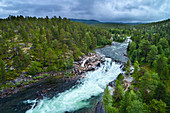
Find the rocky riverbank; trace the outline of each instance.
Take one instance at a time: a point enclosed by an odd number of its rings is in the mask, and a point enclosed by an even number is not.
[[[88,55],[81,57],[79,61],[75,61],[72,70],[71,68],[71,72],[70,70],[66,71],[66,73],[72,74],[75,76],[71,76],[67,77],[67,75],[64,75],[63,79],[65,79],[67,81],[72,80],[76,80],[84,77],[86,75],[82,74],[88,71],[92,71],[96,69],[103,63],[104,63],[105,59],[105,56],[102,55],[97,53],[89,53]]]
[[[85,76],[84,72],[95,70],[99,65],[105,61],[105,57],[100,55],[101,54],[95,53],[87,53],[89,54],[82,57],[81,57],[79,61],[75,61],[72,69],[70,69],[64,72],[56,72],[58,73],[50,72],[43,72],[39,74],[33,76],[31,75],[21,74],[20,76],[13,80],[7,82],[6,84],[10,86],[9,88],[5,88],[0,91],[0,98],[8,97],[12,95],[17,93],[18,92],[27,88],[41,81],[50,77],[55,76],[63,79],[67,82],[74,80],[76,80],[84,77]]]
[[[122,87],[123,85],[124,91],[124,93],[129,89],[132,83],[133,79],[131,76],[127,76],[125,73],[125,70],[126,64],[122,64],[120,68],[122,69],[122,73],[119,73],[124,77]],[[99,101],[95,107],[94,112],[95,113],[106,113],[104,107],[101,103],[102,103],[102,99],[101,101]],[[116,81],[118,77],[116,79],[112,81],[108,84],[110,88],[110,94],[113,95],[114,95],[114,92],[116,88]],[[130,75],[132,75],[134,71],[134,68],[131,64],[130,71]],[[117,62],[120,63],[120,61]]]

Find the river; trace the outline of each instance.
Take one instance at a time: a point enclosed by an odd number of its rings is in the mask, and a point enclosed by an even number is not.
[[[62,80],[53,78],[45,80],[33,86],[10,97],[6,98],[0,100],[0,112],[3,113],[24,113],[22,112],[31,113],[56,113],[75,112],[79,113],[80,112],[88,111],[93,112],[94,108],[99,101],[101,100],[102,96],[102,95],[107,84],[115,79],[122,70],[120,68],[121,64],[115,62],[111,59],[117,60],[123,62],[127,62],[127,58],[123,55],[125,54],[129,39],[122,43],[113,42],[113,44],[109,46],[103,47],[105,48],[96,49],[96,52],[98,52],[108,57],[109,58],[105,58],[106,61],[97,70],[93,71],[86,72],[86,76],[82,79],[78,80],[79,81],[66,82]],[[50,89],[50,92],[47,93],[42,100],[38,100],[36,95],[38,91],[39,92],[43,90],[44,89]],[[35,102],[38,102],[37,106],[35,107]]]

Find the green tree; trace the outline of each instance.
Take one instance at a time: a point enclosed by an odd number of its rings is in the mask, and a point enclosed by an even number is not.
[[[154,96],[153,94],[154,99],[159,100],[163,100],[164,101],[166,97],[167,91],[166,90],[166,86],[162,83],[160,82],[156,88],[154,92]]]
[[[27,45],[29,40],[28,39],[28,34],[25,28],[23,26],[21,29],[21,34],[24,41],[24,43],[25,41]]]
[[[161,79],[170,79],[169,72],[168,64],[165,64],[162,71],[160,75]]]
[[[165,104],[162,100],[158,101],[154,99],[151,101],[150,100],[149,111],[150,113],[154,113],[152,112],[157,113],[166,113],[166,102]]]
[[[149,101],[149,98],[152,97],[153,93],[153,92],[157,86],[158,84],[159,77],[158,77],[157,73],[152,73],[152,74],[148,72],[145,72],[144,76],[141,77],[141,89],[140,89],[144,100]]]
[[[92,39],[92,44],[91,45],[92,49],[95,49],[97,45],[97,41],[96,37],[91,37]]]
[[[110,105],[108,105],[105,110],[106,112],[107,113],[119,113],[119,110],[117,108]]]
[[[144,56],[144,62],[146,62],[146,58],[150,49],[150,42],[147,40],[144,39],[140,42],[139,46],[140,54],[143,58]]]
[[[103,102],[106,112],[109,107],[107,106],[112,106],[113,103],[111,93],[110,95],[110,90],[109,89],[107,84],[105,91],[104,92],[103,98]]]
[[[137,57],[137,55],[138,51],[136,50],[134,50],[130,56],[131,61],[134,63],[134,62]]]
[[[119,111],[121,113],[128,113],[128,108],[127,110],[128,106],[130,106],[132,102],[133,101],[137,99],[137,97],[133,90],[129,91],[131,92],[126,91],[123,99],[122,99]]]
[[[114,94],[114,96],[113,96],[117,102],[121,100],[122,100],[122,99],[124,95],[124,88],[120,85],[118,84],[116,87]]]
[[[131,42],[130,45],[129,50],[130,48],[130,56],[135,49],[136,51],[136,43],[135,42]]]
[[[68,63],[68,67],[71,68],[73,67],[74,61],[74,60],[73,56],[71,56]]]
[[[1,83],[5,83],[6,81],[6,72],[5,65],[4,61],[0,58],[0,81]]]
[[[164,49],[169,47],[168,41],[164,38],[161,38],[159,42],[159,43],[162,47],[163,51]]]
[[[134,74],[132,75],[135,79],[136,80],[140,79],[139,78],[139,64],[137,60],[134,64]]]
[[[91,43],[92,45],[91,36],[90,38],[89,33],[86,33],[86,41],[88,48],[88,49],[92,49]]]
[[[166,79],[167,78],[169,73],[168,64],[168,60],[164,55],[164,54],[160,55],[159,55],[157,60],[153,62],[156,62],[154,63],[155,71],[159,73],[157,74],[159,74],[161,79]]]
[[[156,60],[158,54],[158,50],[156,46],[154,45],[152,45],[147,57],[147,60],[150,64],[152,66],[153,61]]]
[[[58,61],[58,58],[53,50],[54,49],[48,48],[47,52],[46,53],[46,59],[48,67],[48,71],[57,71],[57,69],[56,65]],[[64,62],[60,63],[62,64],[66,63]],[[62,66],[61,65],[61,67],[62,67]]]
[[[164,53],[161,45],[159,43],[158,48],[158,54],[163,54]]]
[[[22,70],[21,67],[23,66],[23,62],[21,60],[19,56],[15,56],[13,60],[12,66],[13,64],[13,66],[17,72],[18,73]]]
[[[35,75],[42,72],[42,64],[40,62],[34,61],[31,63],[31,65],[29,69],[29,74],[34,75]]]
[[[145,109],[142,102],[138,100],[135,100],[131,102],[131,103],[127,108],[128,113],[144,113],[145,111]]]
[[[43,35],[44,33],[43,27],[40,27],[40,34]]]
[[[120,73],[117,78],[118,81],[122,81],[123,83],[124,77],[122,73]]]
[[[130,73],[131,69],[130,71],[131,64],[129,59],[127,62],[127,64],[125,69],[126,73],[125,71],[126,75],[128,75],[129,77]]]

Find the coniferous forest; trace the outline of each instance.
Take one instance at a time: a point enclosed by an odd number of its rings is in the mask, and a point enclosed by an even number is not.
[[[72,68],[75,61],[79,61],[81,57],[86,55],[90,52],[94,52],[96,48],[104,47],[106,45],[111,45],[112,41],[122,43],[126,40],[129,35],[131,40],[129,43],[127,49],[127,55],[129,59],[125,65],[125,72],[126,76],[131,76],[133,79],[131,83],[127,85],[124,80],[125,75],[119,74],[115,82],[115,89],[112,95],[110,92],[108,85],[104,92],[102,104],[106,113],[166,113],[170,112],[170,50],[170,19],[163,21],[146,24],[139,24],[135,25],[131,24],[112,24],[106,23],[92,25],[88,25],[77,22],[72,22],[70,19],[58,17],[48,18],[49,17],[43,18],[16,16],[9,16],[8,18],[0,20],[0,90],[6,89],[12,87],[16,87],[18,84],[15,86],[8,82],[23,74],[26,77],[31,75],[32,76],[44,72],[51,72],[55,73],[60,72],[64,72]],[[131,67],[135,67],[133,73],[131,73]],[[31,81],[25,84],[33,83],[35,81]],[[22,84],[22,80],[19,84]]]
[[[105,90],[103,98],[103,102],[105,107],[105,110],[109,113],[161,113],[170,112],[170,71],[169,73],[170,67],[170,53],[169,49],[170,41],[170,19],[164,21],[147,24],[144,24],[131,26],[125,29],[130,29],[130,33],[132,42],[130,42],[127,49],[128,53],[129,60],[127,63],[125,70],[127,76],[133,77],[133,81],[131,82],[131,86],[125,92],[124,87],[124,83],[122,74],[119,75],[116,81],[116,88],[113,95],[111,95],[108,86]],[[134,71],[130,76],[130,65],[134,65]],[[108,25],[103,25],[106,26]]]
[[[60,18],[54,17],[50,19],[48,17],[44,18],[28,17],[19,16],[15,17],[16,16],[11,16],[6,19],[1,19],[0,22],[0,62],[1,66],[0,77],[1,87],[4,87],[5,82],[13,79],[23,73],[25,73],[28,75],[34,75],[42,72],[46,72],[53,71],[53,72],[64,71],[73,67],[73,61],[84,55],[98,47],[102,47],[105,45],[111,44],[112,41],[110,40],[111,34],[109,31],[91,26],[86,25],[81,23],[73,22],[65,18]],[[6,88],[10,86],[5,86]]]
[[[170,0],[0,0],[0,113],[170,113]]]

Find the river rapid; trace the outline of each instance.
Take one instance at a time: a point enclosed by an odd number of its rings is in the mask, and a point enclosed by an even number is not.
[[[53,78],[51,79],[45,80],[31,87],[24,91],[22,91],[10,97],[3,99],[0,100],[0,112],[5,113],[24,113],[22,112],[31,113],[61,113],[76,112],[78,113],[87,111],[94,112],[94,108],[96,105],[102,98],[103,93],[105,88],[107,84],[115,79],[122,71],[120,67],[122,63],[117,63],[113,60],[115,60],[123,62],[127,62],[127,58],[123,55],[126,54],[126,49],[128,45],[129,39],[128,39],[123,43],[121,43],[113,42],[113,44],[109,46],[103,47],[105,48],[96,49],[96,52],[106,56],[104,64],[101,65],[98,69],[94,71],[90,71],[85,73],[86,76],[78,81],[66,82],[62,80]],[[48,88],[52,89],[48,94],[44,95],[42,100],[38,100],[36,94],[44,89],[50,89]],[[35,104],[37,103],[38,101],[38,103],[35,108]]]

